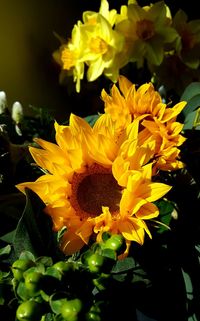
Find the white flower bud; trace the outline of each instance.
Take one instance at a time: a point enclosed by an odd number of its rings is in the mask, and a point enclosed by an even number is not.
[[[21,104],[21,103],[16,101],[13,105],[12,108],[12,118],[16,124],[18,124],[22,121],[23,117],[23,108]]]
[[[7,107],[7,100],[6,95],[4,91],[0,91],[0,114],[3,114],[5,111]]]

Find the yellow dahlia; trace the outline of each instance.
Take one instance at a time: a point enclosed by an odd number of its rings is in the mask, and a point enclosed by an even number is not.
[[[116,85],[112,86],[110,95],[103,90],[101,97],[105,104],[105,113],[111,115],[111,117],[116,123],[116,127],[120,128],[125,127],[132,122],[139,121],[139,145],[151,146],[152,154],[150,159],[154,161],[155,168],[166,170],[175,169],[183,167],[183,163],[179,161],[179,156],[180,152],[177,148],[186,140],[180,135],[183,125],[177,122],[176,119],[187,103],[182,101],[171,107],[164,103],[159,93],[154,88],[153,83],[147,83],[142,85],[137,89],[135,84],[132,84],[125,76],[119,76],[119,90]]]
[[[66,74],[69,76],[73,75],[73,79],[76,84],[76,91],[80,93],[80,83],[84,76],[84,62],[81,58],[83,51],[83,40],[81,36],[81,32],[80,25],[81,27],[81,22],[79,21],[73,28],[70,40],[66,43],[62,43],[58,50],[57,50],[53,53],[53,57],[57,63],[61,66],[62,70],[60,76],[60,80],[62,83],[62,79]]]
[[[152,158],[151,159],[154,163],[154,174],[159,170],[163,170],[167,171],[176,170],[184,167],[183,161],[180,161],[180,151],[178,147],[182,145],[186,138],[180,134],[183,128],[183,124],[180,123],[173,120],[165,123],[160,122],[160,121],[156,119],[153,121],[145,120],[141,123],[144,128],[139,134],[139,141],[142,146],[149,145],[153,146]]]
[[[105,106],[105,113],[110,114],[113,120],[118,121],[127,125],[134,120],[137,119],[141,122],[144,118],[153,119],[157,119],[163,123],[168,121],[176,117],[182,110],[186,104],[184,101],[177,104],[173,107],[170,107],[162,101],[162,99],[158,91],[156,91],[152,83],[146,83],[137,88],[135,84],[131,83],[125,76],[119,76],[119,90],[115,84],[112,86],[110,96],[103,88],[101,96],[104,102]]]
[[[101,241],[101,236],[104,231],[121,234],[125,237],[128,246],[132,240],[141,244],[144,242],[145,232],[151,237],[146,221],[159,215],[158,209],[153,202],[161,198],[172,188],[164,183],[152,182],[152,164],[148,163],[149,159],[147,146],[141,149],[137,142],[138,123],[133,123],[119,133],[116,129],[116,123],[112,121],[109,115],[102,115],[92,128],[86,121],[72,114],[70,118],[69,126],[65,126],[55,123],[56,139],[56,144],[40,139],[35,140],[41,148],[30,147],[30,151],[37,165],[47,172],[34,182],[18,183],[17,188],[24,193],[26,187],[36,192],[46,205],[45,212],[52,217],[55,232],[64,227],[68,228],[61,241],[61,249],[67,254],[71,254],[81,249],[84,244],[88,244],[89,240]]]

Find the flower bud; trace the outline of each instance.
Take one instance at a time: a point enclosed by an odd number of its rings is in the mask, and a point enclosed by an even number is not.
[[[4,91],[0,91],[0,114],[3,114],[5,111],[7,107],[7,102],[6,95]]]
[[[23,108],[21,104],[21,103],[16,101],[13,105],[12,108],[12,118],[16,124],[22,123],[21,122],[23,118]]]

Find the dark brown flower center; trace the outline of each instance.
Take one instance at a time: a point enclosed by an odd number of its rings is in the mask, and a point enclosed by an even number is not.
[[[109,207],[110,212],[113,214],[119,211],[119,205],[121,198],[121,192],[122,188],[118,184],[112,174],[111,170],[103,167],[97,164],[94,164],[87,169],[84,173],[79,174],[75,173],[72,180],[72,194],[70,200],[71,204],[77,212],[80,217],[84,217],[89,216],[94,217],[100,215],[102,212],[102,206]]]
[[[137,21],[136,26],[136,32],[139,38],[146,41],[147,40],[153,37],[155,32],[154,29],[154,25],[152,21],[145,19]]]

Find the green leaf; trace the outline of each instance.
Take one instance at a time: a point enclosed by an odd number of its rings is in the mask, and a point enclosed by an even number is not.
[[[48,313],[44,315],[43,315],[40,321],[55,321],[55,317],[53,313]]]
[[[187,104],[183,110],[182,113],[185,117],[190,113],[196,110],[200,105],[200,82],[194,82],[187,86],[180,99],[180,101],[186,101],[187,103]]]
[[[119,274],[115,274],[113,275],[113,279],[114,279],[119,282],[124,282],[125,281],[127,277],[127,273],[123,273]]]
[[[47,256],[41,256],[40,258],[39,256],[36,260],[37,265],[38,263],[42,264],[46,267],[51,267],[49,266],[53,265],[53,261],[51,257]]]
[[[194,124],[196,116],[196,111],[193,111],[186,115],[184,122],[184,125],[183,130],[193,129],[194,128]]]
[[[183,114],[185,117],[192,112],[194,112],[199,106],[200,108],[200,94],[197,95],[193,97],[189,100],[188,100],[187,104],[183,110]]]
[[[28,189],[26,189],[26,203],[24,211],[21,218],[18,223],[15,233],[13,241],[14,250],[17,257],[23,251],[27,251],[31,252],[35,256],[51,256],[57,254],[56,250],[58,251],[55,244],[55,240],[52,229],[52,222],[49,216],[46,215],[43,211],[45,204],[41,200],[35,193]]]
[[[172,213],[174,209],[174,207],[173,203],[162,199],[156,202],[155,203],[159,210],[159,220],[156,221],[154,220],[151,221],[157,222],[159,224],[159,221],[163,224],[157,225],[159,226],[157,233],[162,233],[167,230],[172,218]]]
[[[45,275],[47,275],[55,278],[59,280],[63,279],[62,278],[62,275],[59,271],[52,267],[48,267],[46,270]]]
[[[128,257],[122,260],[118,260],[114,266],[111,271],[111,273],[122,273],[130,270],[135,268],[136,267],[136,263],[133,257]]]
[[[0,256],[1,258],[10,254],[11,252],[11,246],[9,245],[6,246],[0,249]]]
[[[24,301],[28,300],[30,297],[30,296],[24,282],[20,282],[17,287],[17,291],[16,292],[19,297]]]
[[[7,233],[0,237],[1,240],[7,243],[12,243],[13,241],[14,236],[16,231],[14,230],[12,231]]]
[[[30,260],[34,262],[35,260],[35,256],[29,251],[24,251],[20,253],[19,259],[21,259]]]
[[[182,95],[181,96],[180,101],[187,101],[191,99],[193,97],[199,94],[200,94],[200,82],[193,82],[189,84],[185,89]]]

